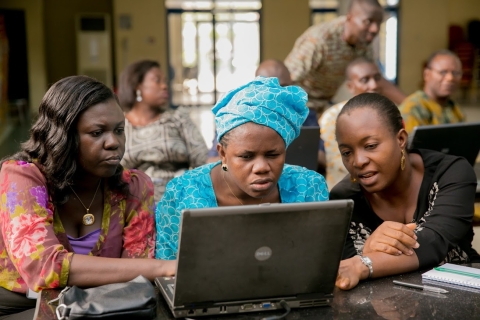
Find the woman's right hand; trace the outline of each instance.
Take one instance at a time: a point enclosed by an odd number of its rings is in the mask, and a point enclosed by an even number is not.
[[[417,241],[417,237],[413,230],[415,229],[416,225],[415,223],[408,224],[404,224],[397,222],[389,221],[385,221],[369,236],[364,245],[363,254],[366,254],[372,252],[383,252],[392,255],[402,255],[400,254],[411,255],[414,253],[412,249],[420,247]]]
[[[368,277],[369,271],[367,267],[362,263],[358,256],[354,256],[354,257],[347,259],[341,261],[340,263],[338,272],[336,280],[336,286],[343,290],[349,290],[357,286],[360,280],[366,279]]]

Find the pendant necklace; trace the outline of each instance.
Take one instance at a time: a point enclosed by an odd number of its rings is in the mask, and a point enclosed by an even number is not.
[[[102,180],[100,180],[98,184],[94,195],[88,209],[84,204],[71,186],[69,186],[72,191],[76,196],[79,201],[85,209],[86,210],[86,214],[83,215],[82,222],[85,226],[88,226],[93,225],[94,221],[95,223],[95,219],[94,215],[89,212],[89,210],[92,205],[97,193]]]

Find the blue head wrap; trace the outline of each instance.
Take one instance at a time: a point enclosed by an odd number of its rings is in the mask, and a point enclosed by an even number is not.
[[[228,92],[212,109],[215,116],[216,128],[219,142],[225,133],[247,122],[252,122],[269,127],[276,131],[284,140],[286,147],[300,134],[300,129],[307,116],[309,111],[306,105],[307,99],[307,94],[303,89],[297,86],[290,86],[284,87],[280,86],[277,78],[266,78],[258,76],[252,81],[242,86]]]

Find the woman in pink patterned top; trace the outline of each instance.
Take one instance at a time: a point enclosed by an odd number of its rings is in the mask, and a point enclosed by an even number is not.
[[[141,171],[125,169],[119,164],[125,150],[124,115],[112,91],[100,82],[84,76],[74,76],[60,80],[48,90],[40,106],[38,119],[31,129],[30,139],[22,145],[21,151],[1,163],[0,180],[0,317],[14,313],[18,316],[26,317],[33,314],[34,300],[25,299],[25,292],[74,285],[85,287],[128,281],[141,274],[152,280],[157,276],[172,275],[175,271],[175,262],[151,259],[154,255],[155,233],[153,210],[153,186],[151,180]]]

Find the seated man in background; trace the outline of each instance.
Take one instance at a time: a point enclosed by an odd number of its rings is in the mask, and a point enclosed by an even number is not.
[[[293,84],[290,77],[290,74],[284,63],[278,60],[273,59],[269,59],[262,62],[257,69],[254,76],[273,77],[278,78],[280,86],[288,86]],[[216,133],[212,143],[212,146],[208,153],[208,158],[207,162],[214,162],[220,160],[217,150],[217,146],[218,142]],[[325,153],[324,144],[322,139],[320,139],[318,154],[318,160],[319,172],[323,173],[325,166]],[[318,126],[315,110],[309,109],[309,113],[302,126]]]
[[[460,108],[455,102],[451,100],[451,95],[458,89],[462,75],[462,68],[460,60],[456,54],[448,50],[440,50],[433,53],[428,60],[423,74],[424,82],[423,90],[419,90],[407,97],[399,107],[405,123],[405,128],[408,133],[412,133],[414,126],[441,124],[463,122],[465,118]]]
[[[326,176],[327,184],[330,190],[349,173],[343,164],[336,140],[335,131],[336,120],[338,115],[347,101],[343,101],[327,109],[322,115],[319,121],[321,135],[321,139],[325,142],[326,164]],[[359,57],[351,62],[346,69],[347,86],[350,92],[355,96],[362,93],[371,92],[382,93],[381,83],[382,76],[376,64],[370,60],[364,57]]]

